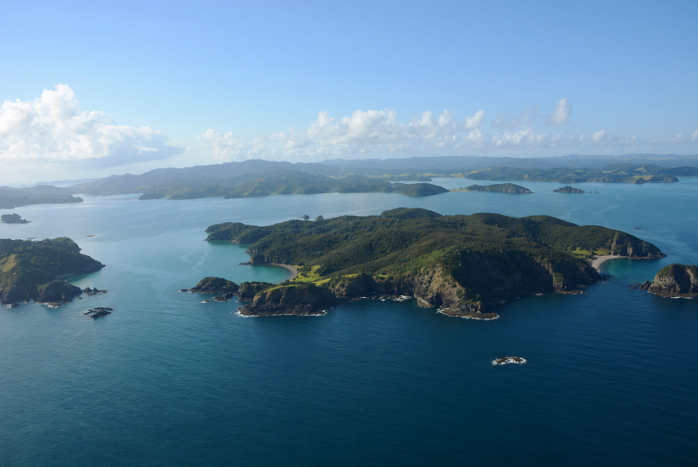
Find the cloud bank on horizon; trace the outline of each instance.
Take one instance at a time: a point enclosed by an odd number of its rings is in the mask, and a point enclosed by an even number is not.
[[[590,134],[539,131],[539,127],[559,127],[571,124],[572,107],[567,98],[560,98],[549,115],[539,115],[538,110],[526,109],[518,116],[498,115],[491,124],[491,130],[483,129],[487,112],[481,109],[461,119],[448,109],[437,115],[427,110],[403,123],[394,110],[357,110],[348,116],[335,118],[325,111],[320,111],[316,120],[305,129],[295,129],[259,135],[255,138],[240,138],[232,131],[222,133],[212,129],[206,130],[186,146],[170,143],[164,132],[148,127],[135,127],[118,124],[102,111],[81,111],[76,95],[68,85],[60,84],[53,90],[44,90],[41,96],[31,101],[5,101],[0,108],[0,167],[21,169],[38,165],[42,167],[97,170],[157,162],[160,167],[172,163],[178,166],[258,159],[298,161],[318,161],[335,158],[355,159],[372,158],[393,158],[432,155],[531,155],[546,150],[599,152],[614,147],[642,147],[672,144],[698,143],[698,129],[689,138],[679,134],[672,139],[647,141],[636,137],[612,139],[604,128]]]
[[[5,101],[0,108],[0,159],[4,166],[22,166],[38,164],[54,165],[80,163],[82,168],[105,168],[141,162],[165,159],[180,153],[184,150],[167,144],[167,136],[162,132],[146,127],[137,128],[118,124],[101,111],[81,111],[74,92],[68,85],[60,84],[53,90],[44,90],[41,96],[32,101]]]

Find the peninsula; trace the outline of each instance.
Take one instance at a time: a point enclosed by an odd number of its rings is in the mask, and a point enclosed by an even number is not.
[[[503,302],[522,296],[546,292],[579,293],[581,288],[602,278],[587,260],[590,254],[627,256],[633,258],[651,258],[664,256],[657,247],[626,233],[597,226],[580,226],[548,216],[516,218],[486,213],[468,215],[444,216],[425,209],[397,208],[376,216],[349,216],[313,221],[293,220],[269,226],[258,227],[235,222],[212,225],[207,230],[209,241],[226,240],[247,246],[251,264],[292,264],[299,272],[293,281],[276,284],[256,283],[254,294],[246,283],[238,285],[222,279],[206,278],[193,291],[219,293],[219,289],[249,302],[238,310],[242,315],[259,316],[290,314],[307,315],[318,314],[343,300],[365,297],[415,297],[421,306],[438,307],[440,312],[448,316],[487,319],[496,317],[495,311]]]
[[[0,296],[3,304],[12,306],[32,299],[38,302],[56,304],[69,301],[82,293],[81,289],[60,279],[68,276],[93,272],[103,268],[103,264],[81,253],[77,244],[68,237],[37,241],[0,239]]]

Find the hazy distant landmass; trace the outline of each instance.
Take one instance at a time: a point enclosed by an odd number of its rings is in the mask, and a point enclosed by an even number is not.
[[[240,198],[275,195],[294,194],[313,194],[337,192],[342,193],[368,193],[372,192],[395,193],[416,197],[433,195],[449,191],[441,187],[427,183],[406,184],[398,182],[390,182],[358,175],[351,175],[335,178],[289,170],[278,170],[260,174],[248,174],[233,179],[173,181],[152,186],[139,198],[143,200],[166,198],[177,200],[209,197]]]
[[[373,217],[344,216],[328,220],[312,221],[293,220],[269,226],[258,227],[235,222],[212,225],[207,230],[209,241],[224,240],[247,245],[251,264],[285,264],[295,266],[299,274],[293,281],[276,285],[268,284],[246,299],[252,302],[239,310],[246,315],[317,314],[341,300],[362,297],[415,297],[422,306],[440,307],[442,313],[452,316],[486,319],[496,317],[492,312],[499,303],[522,295],[547,292],[576,293],[579,287],[599,281],[600,276],[587,260],[593,255],[616,255],[647,258],[664,256],[657,247],[626,233],[597,226],[580,226],[548,216],[514,218],[496,214],[482,214],[446,216],[424,209],[397,208]],[[198,286],[211,292],[212,277]],[[222,281],[229,294],[236,287]]]
[[[16,213],[11,213],[13,214],[4,214],[0,216],[0,222],[10,224],[25,224],[30,222],[25,219],[23,219],[20,215]]]
[[[464,174],[467,178],[478,180],[551,182],[568,183],[596,182],[601,183],[647,183],[658,182],[671,183],[679,181],[677,176],[698,176],[698,168],[685,166],[676,168],[669,168],[653,165],[622,164],[598,168],[553,168],[547,169],[504,167],[493,167],[481,170],[475,170]]]
[[[155,169],[140,175],[116,175],[86,183],[75,184],[69,188],[72,193],[83,193],[95,195],[142,194],[141,199],[187,199],[207,197],[235,198],[281,194],[294,194],[376,192],[394,192],[414,196],[423,196],[440,192],[434,185],[409,188],[392,182],[407,181],[428,182],[434,177],[465,177],[477,180],[510,181],[557,181],[563,183],[589,182],[616,183],[675,182],[677,176],[698,176],[698,156],[636,154],[623,156],[568,156],[549,158],[524,158],[463,156],[443,157],[421,157],[402,159],[333,160],[315,163],[297,163],[253,160],[184,168],[171,168]]]
[[[568,193],[581,194],[585,193],[585,191],[581,189],[575,188],[570,186],[566,186],[553,190],[553,192],[562,193]]]
[[[62,188],[46,185],[39,185],[29,188],[20,188],[0,187],[0,209],[11,209],[22,206],[40,204],[49,204],[78,203],[83,201],[81,198],[73,196],[74,191],[70,189]]]

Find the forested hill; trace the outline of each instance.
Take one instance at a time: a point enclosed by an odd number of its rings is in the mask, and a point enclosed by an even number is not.
[[[38,241],[0,239],[0,297],[5,305],[28,300],[41,298],[42,294],[49,295],[60,289],[60,296],[65,296],[65,289],[74,295],[80,293],[80,289],[65,283],[54,283],[55,279],[66,276],[93,272],[101,269],[104,265],[88,256],[80,253],[80,249],[76,243],[68,238],[63,237]]]
[[[517,218],[485,213],[469,215],[443,216],[428,210],[399,208],[376,216],[361,217],[345,216],[327,220],[311,221],[294,220],[270,226],[259,227],[237,223],[216,224],[208,228],[208,240],[226,240],[247,245],[252,264],[281,263],[297,266],[301,275],[295,281],[306,281],[331,290],[338,298],[372,293],[402,293],[415,296],[427,305],[449,307],[455,314],[480,312],[492,304],[516,295],[554,291],[567,292],[600,279],[586,259],[593,254],[607,254],[646,258],[663,256],[657,247],[626,233],[597,226],[580,226],[548,216]]]

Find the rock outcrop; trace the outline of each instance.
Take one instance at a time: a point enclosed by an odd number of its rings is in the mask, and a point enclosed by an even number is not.
[[[54,280],[54,281],[38,286],[37,289],[38,295],[35,299],[36,302],[41,303],[68,303],[75,297],[83,293],[80,288],[61,280]]]
[[[284,315],[313,316],[321,314],[338,302],[337,298],[329,289],[317,286],[311,283],[293,283],[272,287],[256,294],[251,304],[240,307],[237,311],[246,316],[273,316]]]
[[[664,267],[657,273],[651,285],[646,289],[651,293],[661,296],[668,297],[675,297],[694,298],[698,297],[698,266],[694,265],[686,265],[675,263]]]

